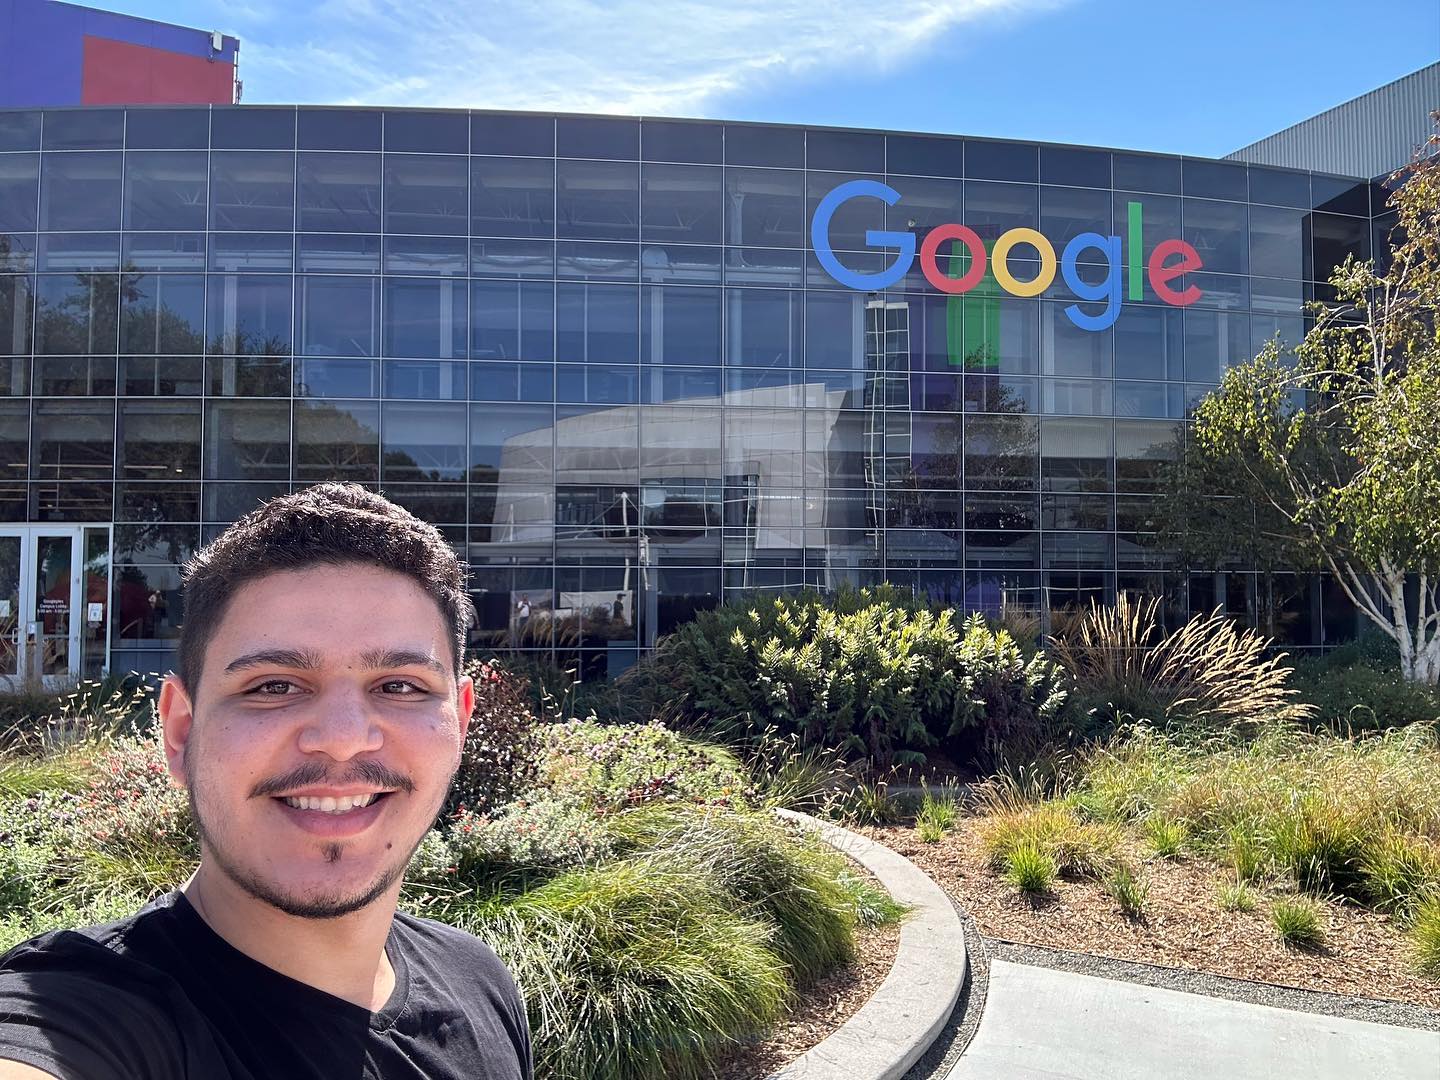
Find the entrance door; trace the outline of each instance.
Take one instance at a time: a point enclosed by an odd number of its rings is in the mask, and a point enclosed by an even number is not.
[[[60,687],[81,677],[98,675],[105,666],[109,564],[109,527],[45,525],[0,527],[0,684]]]

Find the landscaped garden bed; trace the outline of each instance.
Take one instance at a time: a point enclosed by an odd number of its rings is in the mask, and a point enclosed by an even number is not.
[[[525,710],[523,687],[497,668],[477,667],[478,704],[451,804],[422,843],[408,873],[402,908],[463,927],[490,943],[518,978],[530,1013],[538,1076],[544,1080],[654,1080],[709,1076],[759,1077],[827,1033],[862,1002],[877,968],[887,968],[900,909],[870,877],[806,832],[779,819],[739,758],[717,746],[686,738],[655,724],[615,727],[592,721],[541,724]],[[172,788],[147,708],[91,703],[59,725],[67,741],[46,747],[32,738],[0,754],[0,949],[47,929],[90,924],[128,914],[186,879],[199,854],[184,793]],[[125,730],[137,715],[141,730]]]

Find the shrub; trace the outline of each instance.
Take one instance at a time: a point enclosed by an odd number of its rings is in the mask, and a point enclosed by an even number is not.
[[[1023,892],[1035,894],[1049,891],[1057,875],[1057,868],[1054,859],[1042,849],[1039,844],[1030,839],[1015,846],[1005,855],[1004,878]]]
[[[1021,751],[1040,742],[1065,697],[1055,666],[1041,657],[1027,657],[1007,632],[992,632],[978,615],[958,625],[951,610],[934,611],[910,594],[883,585],[875,589],[843,589],[826,597],[814,592],[756,598],[701,614],[662,641],[641,677],[667,688],[676,715],[747,743],[795,734],[804,746],[830,746],[888,767],[892,762],[922,762],[927,748],[948,742],[957,754],[995,753],[1012,744]]]
[[[1422,898],[1414,910],[1409,930],[1414,959],[1418,969],[1425,974],[1440,977],[1440,891],[1432,891]]]
[[[927,842],[937,842],[956,824],[957,810],[955,795],[949,792],[938,796],[927,787],[923,791],[916,824],[921,840]]]
[[[1315,707],[1313,722],[1339,732],[1387,729],[1415,723],[1433,723],[1440,719],[1440,688],[1404,679],[1396,666],[1383,666],[1367,659],[1346,665],[1333,654],[1320,660],[1305,660],[1297,664],[1295,680],[1301,699]],[[1393,654],[1396,647],[1391,643],[1388,651]]]
[[[745,804],[752,798],[748,776],[736,756],[721,747],[682,736],[657,722],[640,725],[604,725],[594,721],[576,720],[546,727],[539,738],[542,754],[539,781],[543,786],[601,809],[613,809],[652,801],[724,804]]]
[[[1370,839],[1360,857],[1360,869],[1366,898],[1379,910],[1403,912],[1432,892],[1440,890],[1440,843],[1423,837],[1406,834],[1390,828],[1378,839]]]
[[[539,752],[537,721],[527,705],[527,684],[493,660],[485,663],[472,661],[464,669],[475,685],[475,706],[461,754],[459,767],[446,806],[447,816],[462,806],[481,813],[504,805],[536,784]]]
[[[1121,861],[1110,872],[1105,879],[1105,889],[1116,900],[1124,914],[1132,918],[1143,918],[1148,903],[1149,885],[1127,864]]]
[[[574,798],[543,797],[532,799],[521,799],[505,806],[492,819],[463,808],[448,822],[450,865],[455,866],[457,882],[469,886],[488,884],[505,875],[534,876],[562,869],[597,864],[613,854],[613,846],[600,819],[591,808]]]
[[[1186,830],[1183,823],[1163,816],[1156,815],[1145,818],[1142,829],[1152,851],[1161,858],[1172,858],[1180,854],[1186,839]]]
[[[1302,897],[1278,899],[1272,906],[1271,915],[1272,924],[1282,942],[1293,947],[1313,949],[1323,945],[1325,937],[1320,921],[1318,908],[1314,902]]]
[[[1002,870],[1011,865],[1015,851],[1033,847],[1046,855],[1060,874],[1075,878],[1103,878],[1115,867],[1122,838],[1119,828],[1109,824],[1081,822],[1069,805],[1056,802],[1008,808],[992,808],[982,826],[981,839],[993,868]]]
[[[1255,892],[1244,880],[1238,880],[1233,883],[1222,886],[1219,892],[1219,902],[1222,909],[1227,911],[1248,913],[1254,911],[1258,903]]]
[[[1050,653],[1075,679],[1082,697],[1108,711],[1118,721],[1120,711],[1167,723],[1184,721],[1218,728],[1243,723],[1307,719],[1314,710],[1295,700],[1297,692],[1286,683],[1292,669],[1282,663],[1284,654],[1266,658],[1270,643],[1252,630],[1242,630],[1220,612],[1194,616],[1174,633],[1164,633],[1157,620],[1158,598],[1134,602],[1122,593],[1114,607],[1092,604],[1085,616],[1053,638]]]
[[[898,822],[904,815],[900,800],[888,793],[888,784],[884,781],[854,780],[827,808],[827,817],[855,826],[878,826]]]
[[[779,1017],[791,990],[782,958],[773,950],[774,926],[738,912],[732,898],[704,871],[679,863],[667,866],[642,857],[565,873],[501,906],[478,909],[467,927],[490,944],[516,977],[524,993],[534,1035],[535,1073],[557,1080],[650,1080],[657,1077],[697,1080],[711,1075],[710,1065],[724,1049],[762,1032]]]

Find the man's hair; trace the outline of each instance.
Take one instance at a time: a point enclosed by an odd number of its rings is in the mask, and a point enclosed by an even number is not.
[[[352,483],[325,483],[270,500],[238,520],[186,562],[182,575],[184,586],[184,614],[178,645],[178,673],[189,695],[196,694],[206,649],[236,591],[247,583],[276,572],[359,563],[373,565],[409,576],[436,601],[449,632],[457,675],[463,661],[466,635],[475,618],[475,609],[464,587],[464,571],[456,554],[437,529],[382,496]]]

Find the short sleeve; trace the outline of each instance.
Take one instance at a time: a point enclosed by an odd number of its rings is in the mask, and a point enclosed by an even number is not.
[[[37,957],[14,951],[6,957],[6,970],[0,970],[0,1058],[26,1063],[65,1080],[184,1080],[183,1052],[175,1026],[158,1004],[95,971],[74,970],[57,957],[52,967],[29,966]]]

